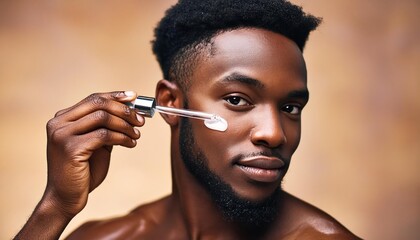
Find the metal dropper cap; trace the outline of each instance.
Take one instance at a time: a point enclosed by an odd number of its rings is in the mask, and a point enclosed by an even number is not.
[[[155,98],[143,96],[139,96],[132,102],[127,103],[128,106],[136,110],[146,117],[153,117],[154,113],[155,113],[156,103]]]

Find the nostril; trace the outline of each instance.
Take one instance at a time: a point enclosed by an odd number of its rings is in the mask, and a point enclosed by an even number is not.
[[[255,130],[251,132],[251,141],[256,145],[267,146],[265,147],[271,148],[275,148],[281,145],[283,145],[287,143],[287,139],[285,134],[284,133],[282,128],[278,128],[274,130],[272,129],[268,129],[262,128],[260,129],[253,129]]]

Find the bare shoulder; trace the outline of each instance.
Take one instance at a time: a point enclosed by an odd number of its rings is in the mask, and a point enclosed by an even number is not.
[[[66,239],[76,239],[80,240],[87,239],[132,239],[141,237],[146,238],[155,232],[162,222],[161,219],[165,218],[165,214],[168,198],[163,198],[163,199],[147,204],[138,207],[126,215],[109,219],[86,222],[69,235]]]
[[[356,240],[361,238],[358,237],[334,218],[325,212],[318,208],[298,198],[287,193],[284,193],[284,208],[283,212],[285,217],[282,222],[284,222],[288,217],[290,226],[289,227],[290,231],[285,235],[284,239],[331,239]]]

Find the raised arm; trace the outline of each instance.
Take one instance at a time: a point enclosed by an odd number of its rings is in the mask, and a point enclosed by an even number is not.
[[[14,239],[58,239],[72,218],[78,214],[86,205],[89,193],[102,183],[108,172],[111,151],[114,145],[120,145],[125,147],[132,148],[136,146],[136,140],[140,138],[140,131],[134,127],[141,127],[144,123],[144,118],[128,107],[124,103],[135,99],[137,95],[133,92],[113,92],[109,93],[100,93],[91,95],[72,107],[57,112],[54,118],[47,123],[47,133],[48,141],[47,145],[48,179],[45,191],[40,201],[26,224]]]

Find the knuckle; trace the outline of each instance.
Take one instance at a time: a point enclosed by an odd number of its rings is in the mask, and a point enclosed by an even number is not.
[[[127,116],[130,116],[132,113],[132,109],[126,105],[123,105],[123,109],[122,109],[124,114]]]
[[[112,98],[117,100],[120,96],[124,95],[125,94],[121,91],[113,91],[115,92],[110,92],[110,95]]]
[[[87,101],[92,103],[94,105],[100,107],[104,106],[106,103],[106,99],[103,97],[98,93],[94,93],[92,94],[87,97]]]
[[[54,131],[54,130],[57,126],[58,124],[58,120],[55,118],[53,118],[49,120],[46,125],[47,133],[49,134]]]
[[[96,132],[96,134],[99,139],[104,139],[102,140],[108,139],[110,134],[108,130],[103,128],[99,129]]]
[[[99,111],[95,111],[93,115],[96,120],[100,120],[101,122],[105,122],[104,123],[109,121],[110,116],[106,111],[102,110],[97,110]]]
[[[49,120],[46,125],[47,130],[54,128],[55,124],[56,126],[56,122],[55,118],[53,118]]]
[[[106,99],[100,96],[96,96],[96,97],[92,99],[92,103],[97,106],[100,107],[104,107],[102,106],[106,105]]]
[[[100,94],[98,93],[93,93],[91,94],[86,98],[87,100],[91,100],[98,96]]]
[[[56,143],[61,142],[62,138],[63,140],[64,133],[62,129],[63,128],[58,128],[60,129],[55,129],[51,131],[49,135],[50,141],[54,142]]]
[[[128,130],[132,130],[133,128],[133,127],[130,123],[126,121],[122,121],[122,128]]]

